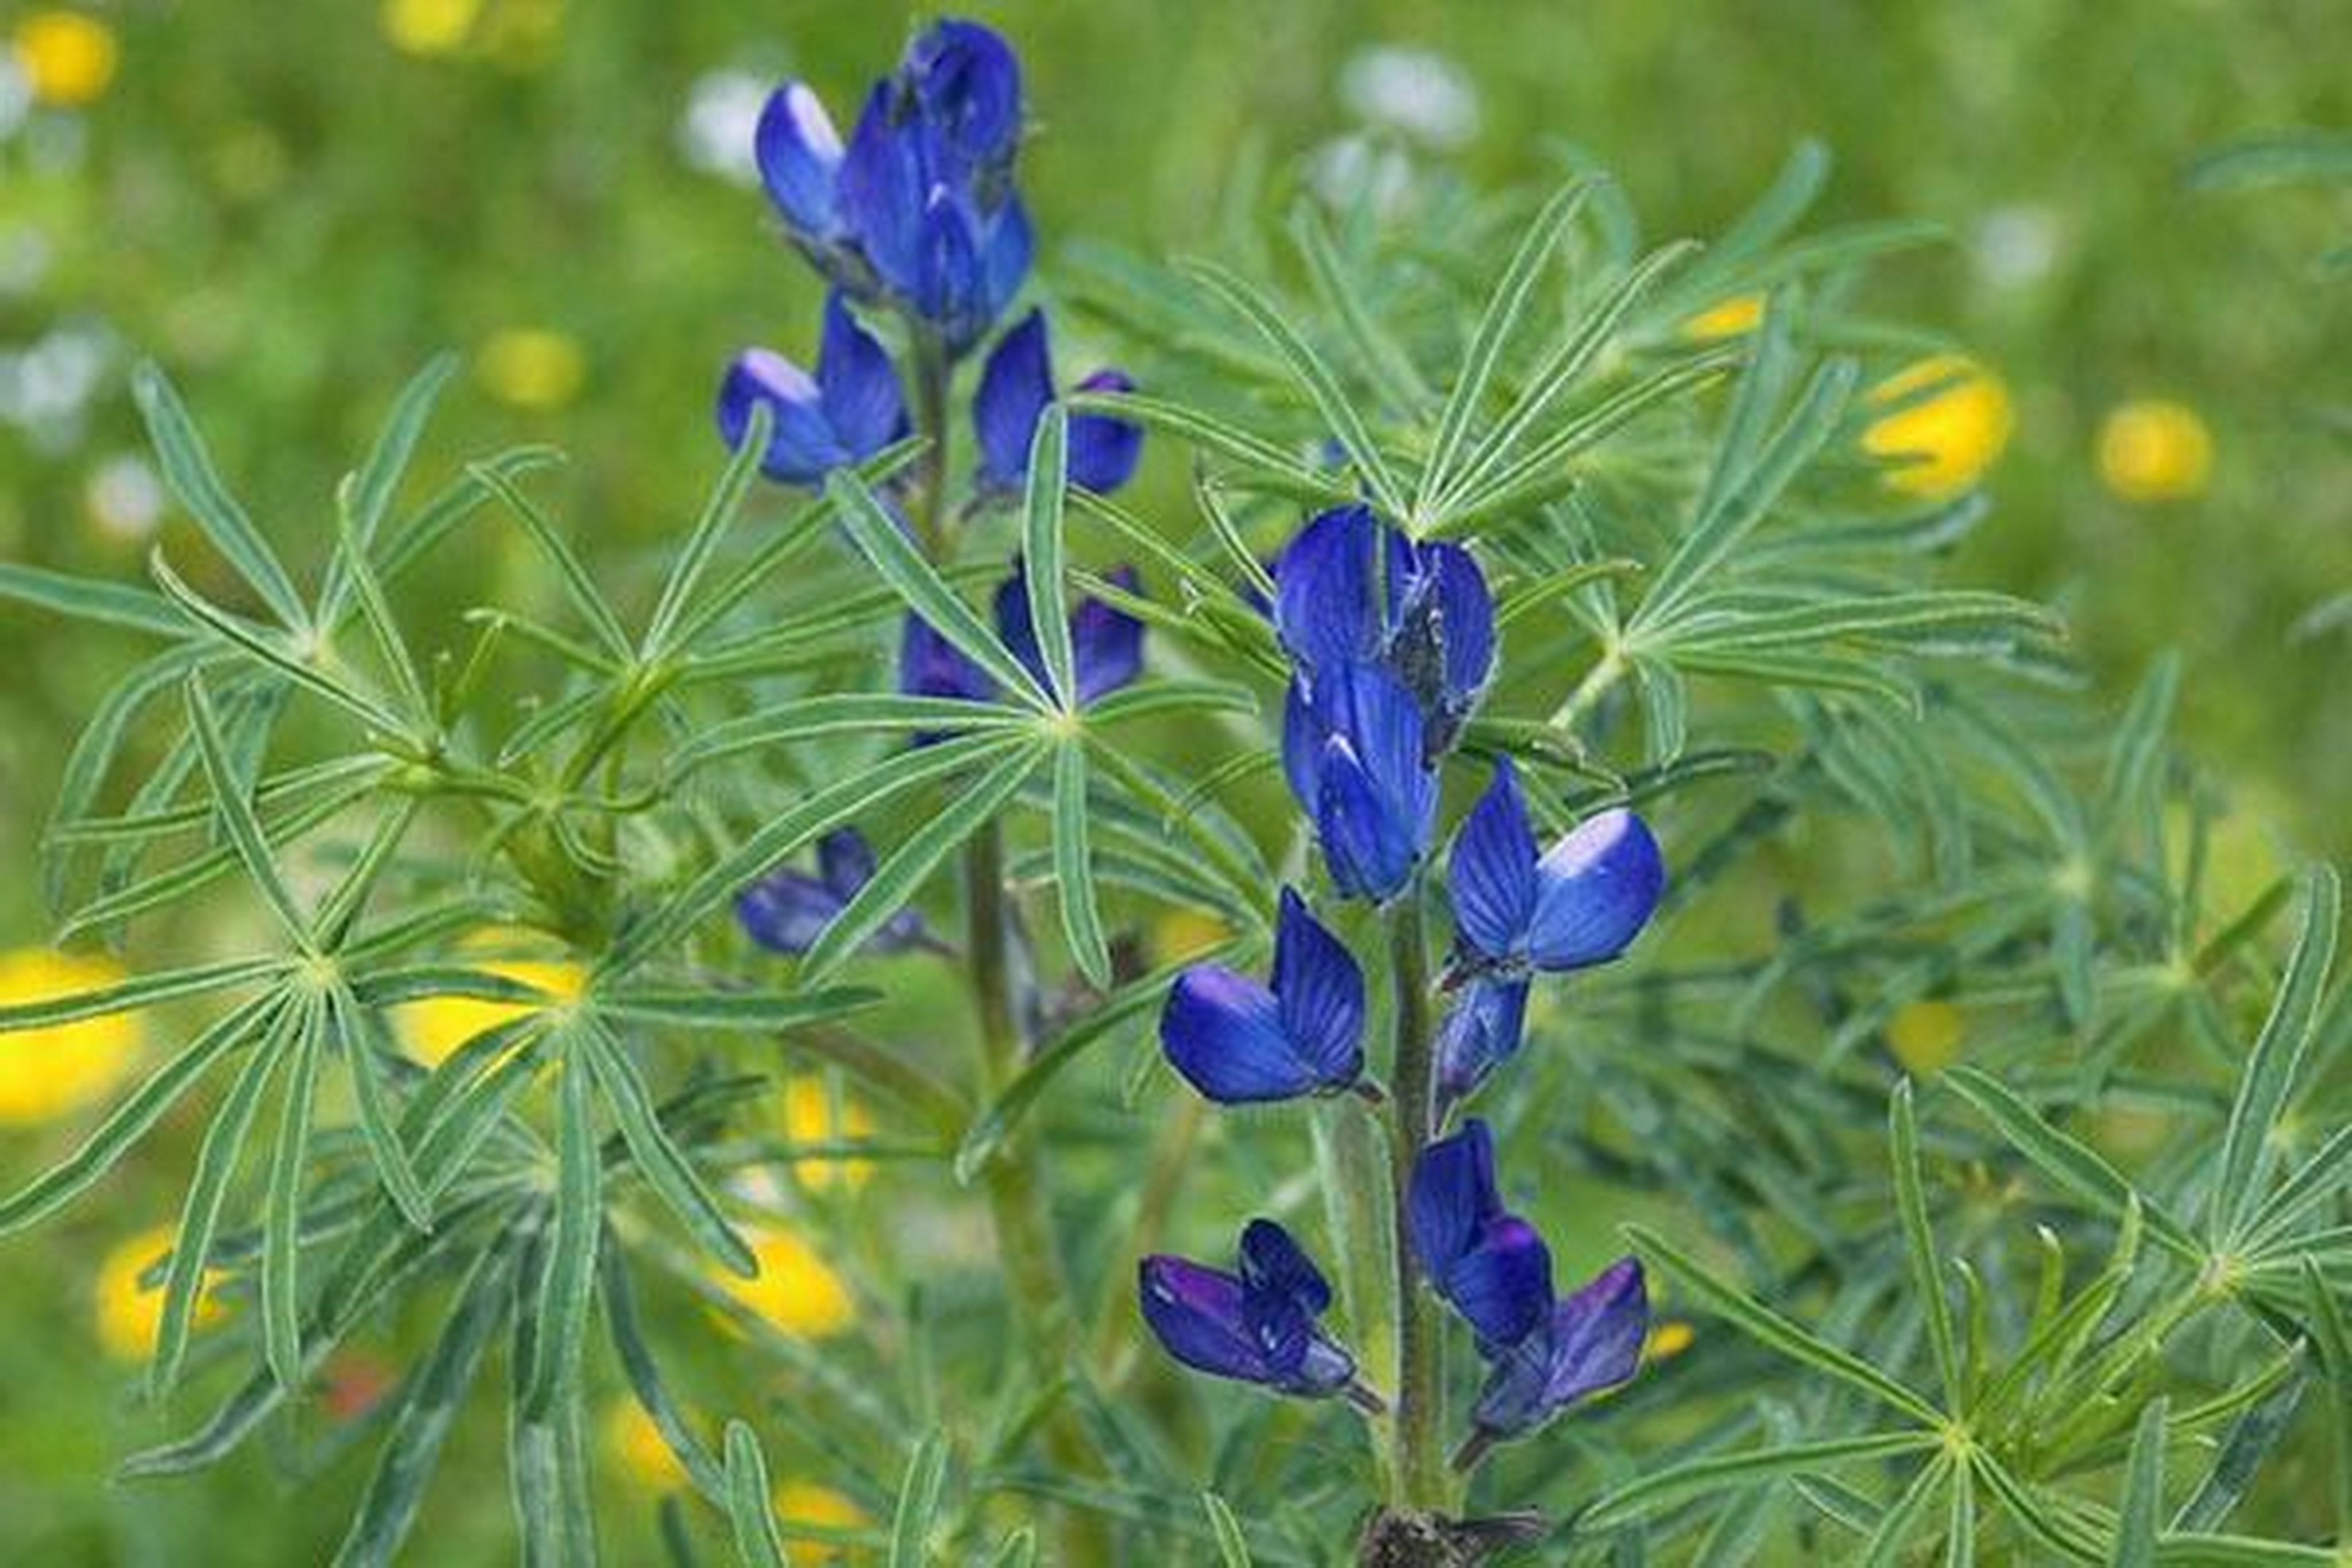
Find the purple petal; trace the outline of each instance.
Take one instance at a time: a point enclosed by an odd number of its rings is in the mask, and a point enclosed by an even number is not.
[[[978,242],[979,252],[978,306],[981,328],[996,319],[1015,298],[1031,267],[1034,252],[1034,235],[1024,204],[1016,194],[1008,198],[984,226]]]
[[[1241,1277],[1246,1289],[1274,1292],[1296,1300],[1308,1315],[1318,1315],[1330,1305],[1331,1292],[1328,1281],[1287,1231],[1273,1219],[1255,1218],[1244,1228],[1240,1246]]]
[[[1343,894],[1384,901],[1402,890],[1426,850],[1438,799],[1435,778],[1423,762],[1423,721],[1410,694],[1381,668],[1372,665],[1355,665],[1318,676],[1315,694],[1328,733],[1318,773],[1316,820],[1327,862]]]
[[[1528,985],[1525,979],[1507,980],[1481,977],[1463,991],[1441,1026],[1436,1043],[1438,1085],[1442,1101],[1449,1105],[1467,1096],[1493,1069],[1515,1054],[1521,1041]]]
[[[1372,608],[1374,548],[1379,530],[1370,510],[1360,504],[1329,509],[1309,521],[1285,549],[1276,566],[1276,596],[1275,618],[1278,635],[1294,658],[1317,673],[1376,656],[1381,640]]]
[[[1664,888],[1664,869],[1657,843],[1639,816],[1619,808],[1600,814],[1580,824],[1545,853],[1535,868],[1539,889],[1528,935],[1528,952],[1537,967],[1555,971],[1578,968],[1613,959],[1633,941],[1651,916]]]
[[[872,877],[876,862],[871,848],[861,833],[852,828],[840,828],[824,834],[818,842],[819,865],[823,882],[845,902],[853,897]]]
[[[1327,736],[1316,710],[1306,674],[1293,675],[1286,693],[1282,742],[1282,760],[1286,781],[1300,808],[1311,814],[1315,810],[1320,795],[1319,782],[1322,754]]]
[[[1488,1223],[1474,1246],[1454,1261],[1438,1282],[1439,1291],[1476,1332],[1482,1354],[1491,1358],[1519,1343],[1544,1322],[1552,1307],[1551,1267],[1548,1249],[1533,1228],[1517,1216],[1504,1215]]]
[[[1141,425],[1107,414],[1079,413],[1070,416],[1067,430],[1067,471],[1070,481],[1097,494],[1110,494],[1129,482],[1139,462],[1144,438]],[[1131,379],[1114,368],[1096,371],[1077,383],[1077,391],[1127,392],[1136,390]]]
[[[1257,981],[1223,965],[1197,965],[1180,974],[1163,1008],[1159,1030],[1165,1053],[1173,1068],[1204,1097],[1222,1103],[1260,1103],[1297,1097],[1317,1087],[1313,1069],[1297,1056],[1282,1029],[1278,1002],[1271,990]]]
[[[1496,759],[1491,782],[1457,832],[1448,862],[1448,887],[1454,912],[1457,945],[1464,950],[1494,963],[1515,956],[1525,937],[1537,906],[1536,844],[1512,762],[1507,757]]]
[[[735,909],[740,924],[755,943],[774,952],[794,955],[807,952],[825,927],[844,906],[845,899],[824,883],[797,870],[780,870],[770,874],[736,895]]]
[[[1614,1262],[1584,1286],[1558,1302],[1551,1314],[1549,1356],[1546,1390],[1547,1402],[1555,1408],[1630,1380],[1638,1369],[1649,1322],[1644,1275],[1638,1260],[1629,1256]]]
[[[1469,1118],[1457,1134],[1427,1145],[1414,1167],[1407,1191],[1407,1228],[1424,1271],[1433,1281],[1440,1281],[1475,1246],[1489,1223],[1504,1214],[1495,1182],[1493,1148],[1489,1131],[1482,1119]]]
[[[787,224],[800,235],[821,244],[838,235],[835,185],[844,153],[839,136],[821,102],[804,84],[791,81],[776,90],[766,102],[755,132],[755,156],[766,191]]]
[[[730,450],[740,448],[748,433],[753,409],[763,402],[770,408],[772,421],[768,447],[761,459],[762,473],[780,483],[812,484],[847,458],[821,407],[821,394],[815,381],[790,361],[763,348],[742,351],[730,366],[723,379],[717,402],[717,421],[722,438]]]
[[[836,290],[827,299],[817,380],[822,392],[824,412],[836,438],[850,460],[861,460],[875,454],[907,433],[908,420],[897,371],[886,348],[856,321],[842,295]]]
[[[1135,681],[1142,673],[1144,626],[1139,619],[1092,596],[1082,598],[1071,616],[1070,625],[1078,701],[1085,706]],[[1103,574],[1108,580],[1131,592],[1140,590],[1139,577],[1131,567],[1118,566]]]
[[[906,695],[976,701],[988,701],[995,695],[994,682],[971,660],[919,616],[909,612],[903,624],[899,665],[899,690]]]
[[[1282,1028],[1294,1051],[1312,1068],[1320,1087],[1336,1090],[1353,1082],[1362,1071],[1366,991],[1361,972],[1347,947],[1314,919],[1296,892],[1286,886],[1281,893],[1272,981]]]
[[[1460,546],[1441,542],[1423,546],[1423,569],[1433,574],[1443,629],[1446,695],[1449,710],[1466,715],[1491,675],[1496,655],[1495,608],[1486,580],[1471,553]]]
[[[984,26],[965,20],[945,19],[913,40],[906,57],[906,76],[923,114],[954,158],[966,168],[979,168],[1009,162],[1016,148],[1021,128],[1021,83],[1017,57],[1002,37]]]
[[[838,169],[835,191],[836,220],[842,231],[856,243],[882,281],[896,294],[909,298],[917,292],[929,187],[919,124],[901,121],[894,110],[890,85],[877,84],[868,95]]]
[[[1250,1382],[1266,1382],[1270,1375],[1263,1352],[1245,1323],[1243,1286],[1235,1277],[1178,1257],[1156,1255],[1144,1258],[1139,1269],[1139,1298],[1144,1319],[1170,1354],[1184,1364],[1213,1375]]]
[[[971,409],[978,439],[982,483],[998,490],[1017,490],[1024,483],[1036,423],[1054,394],[1046,324],[1042,311],[1034,309],[1001,337],[986,360]]]

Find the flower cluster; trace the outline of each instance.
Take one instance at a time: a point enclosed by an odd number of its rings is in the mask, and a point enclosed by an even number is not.
[[[1354,1091],[1389,1108],[1399,1161],[1411,1169],[1400,1234],[1432,1291],[1467,1322],[1488,1369],[1461,1463],[1633,1375],[1647,1328],[1641,1266],[1629,1257],[1568,1295],[1555,1295],[1549,1250],[1532,1226],[1505,1207],[1496,1186],[1492,1136],[1476,1118],[1423,1147],[1420,1140],[1518,1049],[1533,978],[1603,964],[1622,953],[1649,920],[1664,889],[1663,857],[1645,823],[1622,808],[1591,815],[1547,850],[1539,846],[1515,767],[1498,755],[1486,789],[1455,831],[1445,871],[1454,929],[1452,955],[1437,988],[1452,999],[1430,1040],[1399,1040],[1395,1094],[1428,1096],[1419,1107],[1392,1103],[1365,1077],[1368,988],[1357,957],[1294,887],[1280,891],[1271,971],[1264,979],[1205,962],[1178,975],[1160,1014],[1160,1038],[1171,1066],[1203,1096],[1224,1104],[1256,1103]],[[1438,814],[1441,768],[1463,738],[1494,673],[1497,650],[1493,597],[1475,556],[1458,544],[1413,541],[1358,504],[1311,517],[1276,561],[1272,618],[1291,667],[1282,740],[1286,778],[1312,828],[1333,893],[1375,904],[1408,953],[1420,939],[1419,906]],[[1307,1396],[1356,1388],[1352,1359],[1314,1326],[1328,1291],[1285,1232],[1260,1219],[1245,1233],[1238,1276],[1167,1257],[1148,1260],[1142,1275],[1143,1315],[1172,1355],[1196,1369]],[[1396,987],[1427,985],[1420,960],[1399,965]],[[1427,1070],[1407,1075],[1406,1050],[1426,1053]]]

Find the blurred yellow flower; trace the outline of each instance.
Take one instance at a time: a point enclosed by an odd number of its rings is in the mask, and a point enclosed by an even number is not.
[[[514,328],[495,332],[481,348],[477,361],[478,375],[491,395],[511,406],[532,411],[553,410],[572,402],[584,382],[587,367],[584,352],[576,340],[556,330],[534,328]]]
[[[429,1067],[438,1065],[469,1041],[493,1029],[537,1010],[531,1005],[454,997],[438,997],[405,1003],[394,1009],[394,1024],[403,1047],[412,1058]],[[501,959],[479,964],[484,972],[535,987],[565,1004],[577,999],[585,987],[586,972],[583,966],[571,961]]]
[[[481,40],[484,52],[501,68],[520,72],[533,69],[545,63],[552,55],[561,34],[564,7],[563,0],[499,0],[484,22]]]
[[[2209,428],[2192,408],[2168,400],[2138,400],[2114,408],[2103,423],[2096,450],[2100,477],[2108,490],[2123,500],[2142,503],[2193,498],[2207,487],[2213,459],[2213,443]]]
[[[846,1496],[817,1483],[793,1480],[778,1485],[772,1495],[773,1508],[783,1525],[853,1530],[871,1528],[875,1521]],[[826,1565],[846,1563],[851,1552],[844,1547],[795,1542],[792,1555],[793,1562]]]
[[[1652,1363],[1667,1360],[1685,1352],[1695,1342],[1695,1331],[1689,1322],[1677,1320],[1658,1322],[1651,1331],[1643,1350],[1643,1360]]]
[[[616,1465],[627,1477],[651,1490],[665,1491],[685,1487],[689,1479],[683,1467],[650,1416],[633,1397],[624,1397],[611,1404],[599,1424],[604,1447]]]
[[[730,1272],[713,1271],[712,1280],[725,1294],[781,1333],[814,1339],[840,1333],[853,1324],[856,1311],[845,1282],[800,1237],[778,1228],[749,1228],[744,1234],[761,1269],[758,1278],[747,1281]]]
[[[142,1288],[140,1276],[171,1249],[176,1230],[171,1225],[149,1228],[115,1246],[101,1260],[95,1282],[94,1325],[99,1343],[107,1354],[120,1361],[137,1362],[151,1355],[162,1312],[163,1294],[162,1283]],[[213,1292],[220,1271],[208,1270],[195,1306],[193,1322],[199,1329],[218,1320],[224,1313]]]
[[[67,10],[41,10],[26,16],[16,27],[11,44],[16,59],[35,101],[58,107],[81,107],[102,97],[114,77],[119,58],[119,44],[112,29],[98,18]]]
[[[1759,292],[1731,297],[1693,316],[1683,323],[1682,333],[1688,340],[1709,341],[1735,338],[1753,331],[1762,321],[1766,298]]]
[[[1232,933],[1224,922],[1205,911],[1191,908],[1171,909],[1156,919],[1150,928],[1150,945],[1155,960],[1163,964],[1195,954],[1225,940]]]
[[[385,37],[400,50],[423,57],[446,56],[465,47],[482,8],[482,0],[384,0],[379,20]]]
[[[1930,1076],[1955,1063],[1962,1055],[1966,1034],[1966,1019],[1961,1009],[1949,1001],[1923,998],[1904,1004],[1890,1017],[1885,1030],[1889,1049],[1907,1071]]]
[[[1878,384],[1868,395],[1871,404],[1885,405],[1908,399],[1932,386],[1937,389],[1875,419],[1865,430],[1863,445],[1873,455],[1900,464],[1885,471],[1885,484],[1901,492],[1930,499],[1955,496],[1974,485],[2001,455],[2012,431],[2015,413],[2004,382],[1984,367],[1958,355],[1942,354],[1921,360]]]
[[[782,1087],[780,1117],[783,1137],[793,1145],[835,1145],[871,1137],[876,1127],[865,1105],[845,1094],[836,1102],[826,1082],[819,1076],[806,1075],[789,1079]],[[854,1191],[871,1176],[871,1161],[828,1155],[797,1160],[791,1168],[801,1185],[813,1190],[825,1189],[838,1183]]]
[[[125,1079],[144,1037],[141,1015],[134,1011],[15,1033],[0,1040],[0,1125],[23,1125],[42,1122],[79,1109],[102,1097]],[[0,1005],[33,1003],[119,984],[128,977],[123,967],[108,957],[61,953],[44,946],[0,952]]]

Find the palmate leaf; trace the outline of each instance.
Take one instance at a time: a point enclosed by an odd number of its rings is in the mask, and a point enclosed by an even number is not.
[[[149,554],[150,572],[166,597],[184,612],[191,622],[246,653],[280,677],[357,717],[375,735],[398,737],[405,733],[400,717],[381,701],[290,646],[284,633],[243,619],[205,599],[177,575],[159,547]]]
[[[2335,951],[2340,901],[2340,882],[2333,867],[2318,864],[2303,876],[2304,916],[2285,975],[2248,1058],[2226,1126],[2219,1166],[2208,1197],[2208,1233],[2215,1250],[2227,1251],[2244,1239],[2248,1221],[2264,1198],[2272,1134],[2294,1088],[2315,1033]]]

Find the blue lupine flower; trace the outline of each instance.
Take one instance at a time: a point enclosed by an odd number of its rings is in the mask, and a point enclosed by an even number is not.
[[[724,377],[717,402],[718,425],[726,445],[734,450],[745,440],[754,406],[764,402],[772,411],[772,430],[761,468],[772,480],[815,486],[829,470],[869,457],[908,433],[908,420],[898,376],[886,349],[856,322],[839,292],[827,298],[817,370],[814,377],[785,358],[761,348],[739,354]]]
[[[1522,1040],[1528,980],[1482,975],[1470,982],[1458,995],[1439,1029],[1435,1040],[1436,1080],[1441,1103],[1449,1104],[1467,1097],[1493,1069],[1515,1054]]]
[[[1013,492],[1024,486],[1035,424],[1055,394],[1046,323],[1042,311],[1034,310],[1002,337],[988,357],[972,403],[972,416],[981,451],[980,480],[984,488]],[[1076,414],[1067,422],[1066,470],[1070,482],[1105,495],[1127,484],[1139,459],[1144,434],[1140,426],[1105,414]],[[1107,367],[1080,381],[1079,391],[1133,391],[1134,382],[1122,372]]]
[[[1483,574],[1467,549],[1444,541],[1416,543],[1381,523],[1361,504],[1328,509],[1309,521],[1286,549],[1275,568],[1277,593],[1274,612],[1278,636],[1310,680],[1346,665],[1373,661],[1384,664],[1412,695],[1422,711],[1428,756],[1434,758],[1448,749],[1475,706],[1493,670],[1496,648],[1493,601]]]
[[[1657,843],[1640,817],[1622,808],[1601,812],[1581,823],[1540,857],[1511,762],[1498,759],[1491,783],[1456,835],[1448,867],[1461,967],[1473,972],[1484,969],[1566,971],[1603,963],[1619,956],[1650,919],[1664,889],[1664,871]]]
[[[1082,597],[1068,619],[1078,704],[1087,705],[1135,680],[1141,673],[1143,626],[1136,618],[1091,596]],[[902,694],[976,701],[992,701],[998,695],[994,680],[919,616],[909,613],[903,624],[898,682]],[[1020,560],[1015,559],[1013,573],[995,591],[993,609],[998,632],[1008,651],[1043,684],[1047,676],[1031,618]],[[1120,565],[1102,574],[1107,580],[1131,593],[1140,583],[1132,568]]]
[[[999,37],[975,23],[941,21],[913,42],[897,72],[871,89],[845,148],[823,106],[804,84],[788,83],[771,97],[754,143],[764,184],[795,242],[836,283],[863,296],[883,294],[938,328],[952,353],[970,348],[1014,295],[1030,264],[1033,244],[1027,215],[1013,188],[1012,169],[1020,134],[1021,93],[1017,58]]]
[[[1315,1398],[1344,1392],[1360,1403],[1377,1402],[1355,1383],[1353,1356],[1322,1332],[1315,1322],[1329,1304],[1332,1293],[1326,1279],[1284,1228],[1267,1218],[1251,1220],[1240,1240],[1238,1273],[1231,1273],[1178,1257],[1158,1254],[1143,1259],[1138,1272],[1142,1315],[1165,1348],[1181,1363],[1213,1375],[1265,1385],[1283,1393]]]
[[[814,875],[792,868],[778,868],[738,894],[734,904],[739,921],[754,942],[775,952],[796,955],[808,952],[823,931],[874,875],[875,861],[870,846],[855,829],[843,828],[825,834],[818,843],[818,872]],[[918,912],[908,908],[891,915],[866,942],[866,950],[882,954],[938,946]]]
[[[1437,781],[1427,762],[1423,716],[1411,693],[1381,664],[1344,664],[1294,676],[1286,706],[1283,763],[1294,794],[1313,821],[1334,883],[1343,895],[1385,902],[1404,888],[1430,846],[1438,800]]]
[[[1192,966],[1179,976],[1165,1003],[1160,1034],[1171,1065],[1205,1097],[1224,1103],[1267,1102],[1345,1090],[1362,1073],[1366,991],[1360,970],[1346,946],[1313,918],[1296,891],[1286,887],[1281,894],[1270,986],[1216,963]]]
[[[1617,1260],[1577,1291],[1551,1304],[1539,1327],[1495,1361],[1472,1416],[1476,1431],[1492,1440],[1525,1435],[1579,1400],[1628,1382],[1638,1370],[1649,1324],[1645,1283],[1639,1260],[1628,1256]]]

